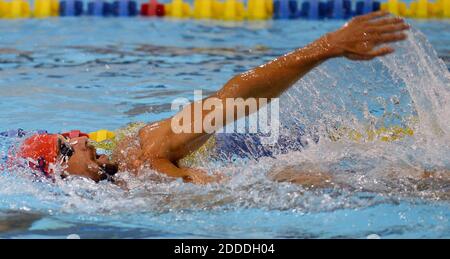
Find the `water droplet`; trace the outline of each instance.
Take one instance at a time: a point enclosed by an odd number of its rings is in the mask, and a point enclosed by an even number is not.
[[[375,234],[371,234],[367,236],[366,239],[381,239],[381,237],[379,235]]]
[[[71,234],[67,236],[67,239],[81,239],[79,235],[75,234]]]

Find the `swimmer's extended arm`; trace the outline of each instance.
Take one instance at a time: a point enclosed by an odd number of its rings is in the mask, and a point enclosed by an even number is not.
[[[222,99],[227,98],[272,98],[277,97],[312,69],[328,59],[336,57],[345,57],[354,60],[369,60],[379,56],[383,56],[393,52],[393,48],[385,46],[386,47],[376,48],[382,44],[404,40],[407,36],[402,32],[410,27],[400,18],[386,17],[388,13],[380,11],[356,17],[335,32],[329,33],[308,45],[278,58],[244,73],[233,77],[215,96]]]
[[[203,100],[189,105],[172,118],[146,126],[140,132],[140,142],[142,151],[141,160],[148,161],[157,158],[164,159],[158,162],[150,162],[156,170],[170,175],[182,177],[183,170],[172,164],[198,148],[203,141],[213,132],[200,126],[200,130],[195,130],[195,125],[203,125],[203,118],[217,110],[200,109],[200,112],[194,108],[196,103],[204,104],[208,101],[219,100],[224,109],[221,111],[223,120],[222,125],[227,125],[227,115],[226,98],[241,98],[245,100],[252,98],[265,98],[269,99],[277,97],[312,69],[328,59],[336,57],[344,57],[354,60],[368,60],[394,52],[392,47],[377,47],[382,44],[404,40],[407,35],[402,32],[410,27],[400,18],[389,17],[387,12],[379,11],[367,15],[356,17],[335,32],[329,33],[303,48],[298,49],[265,64],[234,77],[230,80],[216,93]],[[176,117],[187,118],[182,120],[185,128],[191,128],[190,132],[175,133],[171,124]],[[234,113],[233,120],[237,120],[238,116]],[[236,113],[235,109],[231,110]]]
[[[258,98],[265,98],[269,100],[279,96],[312,69],[328,59],[336,57],[344,57],[354,60],[370,60],[376,57],[383,56],[393,52],[393,48],[387,46],[376,48],[382,44],[404,40],[407,36],[403,31],[409,28],[402,18],[396,17],[388,17],[388,12],[380,11],[356,17],[336,31],[327,34],[303,48],[298,49],[292,52],[277,58],[265,64],[238,75],[229,80],[218,92],[201,101],[196,102],[204,104],[214,99],[219,100],[222,104],[223,121],[221,126],[231,122],[226,117],[232,115],[234,120],[238,119],[237,109],[231,108],[227,114],[226,98],[241,98],[245,100],[249,98],[255,98],[258,103]],[[175,116],[186,117],[185,114],[191,113],[191,119],[189,127],[194,131],[194,125],[203,125],[201,119],[205,117],[215,109],[205,109],[201,111],[203,116],[199,116],[193,113],[199,112],[194,107],[196,103],[192,103]],[[202,132],[177,134],[175,142],[176,145],[192,141],[200,136],[208,133],[207,129],[202,128]],[[248,115],[252,110],[240,115]]]

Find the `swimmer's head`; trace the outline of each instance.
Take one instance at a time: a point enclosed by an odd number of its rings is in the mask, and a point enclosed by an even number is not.
[[[63,176],[68,175],[76,175],[92,179],[97,182],[101,180],[108,179],[117,172],[118,168],[116,164],[110,162],[106,155],[98,155],[94,146],[92,146],[86,134],[77,134],[66,133],[62,134],[36,134],[26,139],[20,147],[19,156],[27,160],[31,168],[40,171],[46,175],[53,175],[57,164],[61,164],[64,171]]]

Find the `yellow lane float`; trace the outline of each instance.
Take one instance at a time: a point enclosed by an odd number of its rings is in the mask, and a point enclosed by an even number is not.
[[[189,18],[191,15],[191,10],[190,5],[182,0],[174,0],[170,3],[166,4],[165,5],[166,16],[177,18]]]
[[[12,0],[10,3],[11,9],[10,7],[11,14],[11,18],[25,18],[30,17],[31,14],[29,2],[24,0]]]
[[[193,6],[184,0],[170,0],[170,3],[164,4],[164,8],[158,9],[161,16],[165,15],[170,17],[181,18],[208,19],[217,19],[231,21],[239,21],[245,19],[253,20],[282,19],[278,14],[281,12],[290,12],[290,15],[282,17],[289,18],[309,18],[308,13],[312,7],[308,4],[321,2],[319,10],[313,9],[323,14],[316,19],[331,18],[335,17],[329,13],[334,9],[333,1],[336,1],[337,7],[342,0],[324,0],[320,1],[302,0],[248,0],[244,6],[243,0],[193,0]],[[409,5],[401,0],[387,0],[379,6],[379,1],[360,1],[358,0],[356,10],[348,10],[352,15],[356,13],[361,14],[367,12],[358,7],[365,3],[375,6],[370,10],[378,10],[378,6],[383,10],[388,11],[394,15],[421,19],[438,18],[450,18],[450,0],[412,0]],[[0,18],[25,18],[29,17],[44,18],[60,15],[59,11],[60,0],[33,0],[33,10],[30,10],[30,4],[31,0],[0,0]],[[149,4],[143,4],[147,9],[141,11],[141,15],[148,16],[148,12]],[[277,6],[276,14],[274,18],[274,6]],[[99,4],[105,0],[98,0]],[[118,8],[114,8],[109,11],[113,11]],[[90,15],[89,11],[84,14]],[[136,3],[133,0],[129,3]],[[111,1],[117,4],[118,1]]]
[[[2,0],[0,0],[0,18],[2,18],[6,17],[6,14],[9,10],[9,3]]]
[[[222,15],[223,11],[223,3],[216,0],[194,0],[193,5],[193,18],[198,19],[220,19]]]
[[[229,21],[239,21],[244,19],[245,17],[245,8],[244,3],[238,0],[225,0],[223,12],[222,19]]]
[[[101,142],[107,140],[114,139],[115,137],[115,133],[107,130],[105,129],[100,129],[100,130],[89,133],[88,134],[90,139],[97,142]]]
[[[59,15],[59,1],[57,0],[35,0],[34,3],[34,7],[33,16],[37,18],[45,18]]]
[[[273,4],[272,0],[248,0],[247,13],[247,15],[248,19],[253,20],[265,20],[271,18],[273,14]]]
[[[387,11],[395,15],[400,16],[406,16],[408,11],[406,3],[402,2],[398,0],[388,0],[387,2],[383,3],[381,3],[381,10]]]
[[[13,0],[8,2],[2,1],[0,1],[0,17],[8,18],[10,19],[21,18],[25,18],[30,17],[31,12],[30,11],[30,6],[28,1],[22,0]]]
[[[421,19],[434,18],[450,18],[450,0],[438,0],[434,2],[431,2],[427,0],[418,0],[411,2],[408,9],[407,4],[398,0],[389,0],[386,2],[381,4],[381,10],[389,11],[391,13],[395,15],[401,16]]]
[[[443,18],[450,18],[450,0],[437,0],[432,6],[432,10],[434,15],[435,13],[435,16]]]

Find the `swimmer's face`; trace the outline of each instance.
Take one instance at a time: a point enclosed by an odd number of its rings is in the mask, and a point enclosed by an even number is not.
[[[71,146],[73,151],[66,164],[65,170],[68,174],[81,176],[89,178],[97,182],[106,179],[108,175],[114,175],[117,171],[117,165],[113,164],[106,155],[98,155],[94,146],[91,145],[87,137],[80,137],[76,138],[73,138],[67,141]]]

